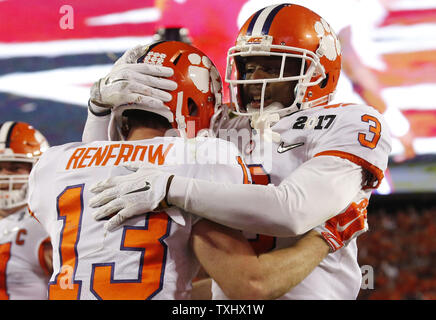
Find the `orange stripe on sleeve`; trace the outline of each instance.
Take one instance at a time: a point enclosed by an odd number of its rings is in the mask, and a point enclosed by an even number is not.
[[[374,188],[374,189],[378,188],[381,182],[384,177],[383,171],[377,167],[373,165],[367,161],[353,154],[341,151],[331,150],[327,150],[329,151],[324,151],[319,153],[315,155],[315,157],[320,156],[334,156],[339,157],[343,159],[346,159],[362,167],[373,175],[369,177],[363,189],[369,189]],[[374,186],[375,181],[378,183]]]

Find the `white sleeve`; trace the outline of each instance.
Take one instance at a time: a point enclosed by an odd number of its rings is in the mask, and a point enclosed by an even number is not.
[[[108,140],[108,129],[110,118],[110,113],[104,116],[100,116],[94,115],[88,108],[88,113],[82,136],[82,142],[88,143],[95,141],[104,141]]]
[[[216,222],[234,228],[272,236],[289,237],[303,234],[318,225],[343,211],[351,202],[362,187],[362,168],[358,165],[344,159],[328,156],[311,158],[299,167],[278,186],[270,185],[266,186],[247,184],[243,185],[223,183],[215,183],[189,178],[175,177],[171,185],[168,196],[169,202],[187,211]]]

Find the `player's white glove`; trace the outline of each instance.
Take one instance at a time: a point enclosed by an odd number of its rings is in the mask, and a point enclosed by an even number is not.
[[[111,231],[120,226],[126,219],[152,211],[158,211],[170,206],[166,201],[166,197],[173,175],[143,163],[131,163],[124,166],[134,172],[127,175],[111,177],[95,184],[89,190],[97,194],[89,200],[89,206],[94,208],[99,207],[93,214],[94,219],[99,220],[106,218],[111,217],[105,224],[106,230]]]
[[[156,108],[162,107],[167,108],[163,103],[168,102],[172,99],[171,94],[163,90],[175,90],[177,87],[177,82],[160,77],[171,77],[174,73],[173,69],[167,67],[144,63],[137,63],[137,60],[145,53],[147,46],[140,45],[126,51],[115,63],[108,75],[94,83],[90,92],[90,99],[88,103],[89,109],[94,115],[101,116],[110,114],[110,109],[121,105],[130,104],[138,104]]]
[[[321,234],[321,235],[330,247],[330,252],[334,252],[349,244],[352,239],[357,238],[360,234],[365,233],[368,229],[366,203],[358,205],[354,203],[348,207],[346,211],[330,219],[318,227],[314,228],[314,230]]]

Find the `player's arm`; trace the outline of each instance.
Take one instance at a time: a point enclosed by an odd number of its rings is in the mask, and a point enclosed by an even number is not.
[[[99,141],[103,141],[108,139],[108,128],[110,119],[111,109],[106,108],[99,114],[95,107],[88,107],[87,117],[86,121],[82,135],[82,141],[85,142]]]
[[[201,267],[196,276],[193,280],[192,282],[191,299],[194,300],[211,300],[212,298],[212,280],[205,270]]]
[[[212,279],[208,277],[209,278],[200,279],[192,282],[191,299],[194,300],[211,300],[212,298]]]
[[[307,277],[310,273],[325,257],[329,251],[329,247],[317,232],[311,231],[305,235],[291,247],[277,250],[257,256],[248,242],[241,232],[203,219],[193,227],[192,236],[192,247],[199,261],[210,276],[215,280],[229,299],[259,299],[263,300],[279,298]]]
[[[90,199],[89,206],[94,207],[101,207],[93,213],[96,220],[118,213],[105,224],[109,231],[119,226],[124,220],[132,216],[157,209],[163,204],[176,206],[197,215],[232,228],[273,236],[285,237],[301,235],[342,212],[361,189],[363,184],[362,167],[347,160],[336,157],[323,156],[313,158],[299,167],[278,186],[270,185],[266,186],[246,184],[222,183],[171,175],[156,168],[142,167],[133,174],[108,179],[95,185],[91,190],[99,194]],[[153,187],[144,191],[136,191],[138,183],[145,183],[146,180]],[[135,200],[130,199],[134,196]]]
[[[179,207],[187,211],[232,228],[274,236],[289,237],[303,234],[346,209],[352,200],[361,189],[363,183],[362,168],[352,162],[335,157],[316,157],[303,164],[277,186],[245,185],[212,182],[175,176],[172,180],[167,197],[168,203]]]

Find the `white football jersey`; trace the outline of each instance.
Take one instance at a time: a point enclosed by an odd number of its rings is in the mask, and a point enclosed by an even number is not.
[[[283,118],[272,127],[273,131],[280,134],[280,141],[271,144],[250,142],[243,146],[241,152],[252,174],[252,180],[261,184],[271,183],[277,186],[298,167],[307,161],[315,157],[332,156],[348,160],[366,169],[370,174],[362,187],[346,210],[365,210],[373,188],[377,186],[383,178],[383,174],[387,167],[388,156],[391,150],[391,139],[389,130],[381,115],[373,108],[365,105],[343,104],[332,105],[315,107],[298,112]],[[280,299],[356,299],[361,283],[361,272],[357,260],[357,248],[355,238],[348,246],[328,255],[314,271],[298,285]],[[263,250],[283,248],[295,242],[297,238],[274,238],[265,236],[247,235],[249,239],[255,239],[254,244],[258,249]],[[213,288],[213,299],[225,299],[225,296],[215,282]],[[313,189],[313,193],[327,191]],[[333,194],[335,190],[327,190]],[[255,171],[251,170],[254,164]],[[239,121],[237,125],[245,122]],[[229,123],[228,127],[234,127]]]
[[[42,300],[47,299],[47,285],[49,277],[47,268],[43,258],[43,242],[48,241],[48,234],[43,228],[28,212],[25,208],[0,220],[0,299],[5,300]]]
[[[152,139],[125,142],[103,141],[88,143],[73,143],[50,148],[40,159],[31,174],[29,206],[34,214],[49,232],[52,240],[54,270],[48,289],[50,299],[190,299],[191,280],[197,275],[199,265],[189,245],[191,227],[199,219],[176,208],[168,209],[164,212],[148,214],[131,218],[115,231],[105,233],[103,226],[105,221],[95,221],[92,215],[94,210],[87,205],[92,194],[88,189],[95,183],[110,177],[132,173],[123,166],[124,162],[139,161],[158,166],[163,170],[182,176],[222,182],[242,183],[244,178],[237,147],[220,139],[210,138],[200,138],[188,140],[172,137],[159,137]]]

